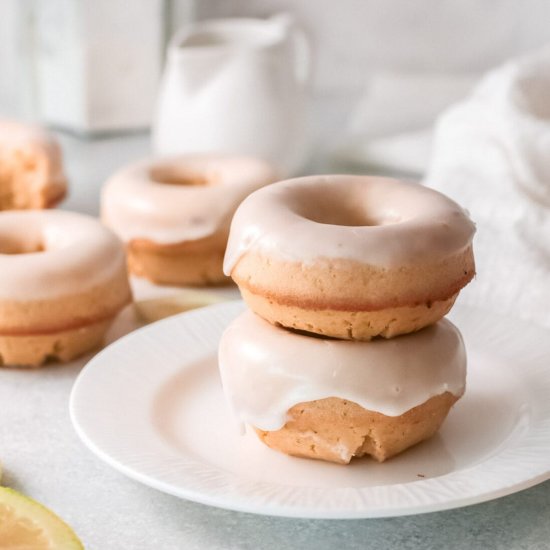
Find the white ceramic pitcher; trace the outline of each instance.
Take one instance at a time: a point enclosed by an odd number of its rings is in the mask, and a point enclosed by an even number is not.
[[[309,47],[304,35],[287,14],[280,14],[267,19],[218,19],[191,24],[177,33],[169,45],[167,62],[159,94],[156,119],[153,130],[153,147],[158,154],[174,154],[188,152],[221,152],[257,155],[273,163],[283,177],[295,173],[303,163],[308,152],[308,143],[306,113],[310,67]]]

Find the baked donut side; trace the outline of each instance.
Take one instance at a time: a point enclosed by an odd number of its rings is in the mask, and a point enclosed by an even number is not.
[[[382,462],[431,437],[437,432],[453,406],[459,398],[448,391],[436,396],[398,416],[389,416],[373,411],[366,410],[357,404],[340,398],[327,398],[295,405],[288,412],[288,419],[283,428],[275,431],[255,430],[262,442],[275,450],[294,456],[347,464],[354,458],[358,458],[368,455],[378,461]]]
[[[261,159],[232,155],[195,154],[146,160],[121,169],[107,181],[102,191],[102,220],[113,229],[126,244],[130,272],[159,284],[198,285],[223,284],[229,282],[222,269],[231,218],[241,201],[253,191],[274,181],[276,177],[271,167]]]
[[[179,285],[184,284],[192,286],[217,285],[227,284],[231,280],[223,274],[223,261],[227,240],[228,228],[213,235],[195,240],[172,244],[159,244],[146,239],[133,239],[127,245],[127,255],[129,271],[137,276],[146,278],[158,284],[173,285]]]
[[[368,340],[377,336],[388,338],[416,331],[439,320],[451,309],[459,292],[474,276],[475,270],[472,248],[468,247],[465,251],[439,262],[389,269],[379,268],[348,260],[324,260],[312,265],[280,261],[257,254],[246,254],[231,273],[247,305],[259,315],[273,324],[343,339]]]
[[[0,270],[2,277],[0,288],[0,364],[11,366],[38,366],[51,359],[68,361],[99,346],[113,319],[131,300],[123,246],[116,236],[94,219],[83,215],[60,211],[19,211],[0,213]]]
[[[39,367],[51,361],[58,362],[68,362],[78,357],[94,350],[101,346],[106,333],[112,322],[112,317],[101,321],[91,322],[75,328],[71,328],[51,333],[37,333],[18,335],[0,334],[0,366],[15,367]]]
[[[40,366],[47,361],[56,361],[67,362],[100,346],[116,315],[132,300],[126,274],[113,278],[89,291],[50,300],[0,301],[0,366]]]
[[[358,342],[309,336],[273,326],[249,310],[234,319],[224,333],[219,346],[219,365],[223,388],[231,408],[240,421],[253,427],[263,442],[273,448],[289,454],[344,463],[366,454],[382,461],[431,436],[438,430],[452,406],[464,394],[466,375],[466,353],[460,333],[449,321],[443,320],[417,333],[389,340],[379,339],[367,342]]]
[[[391,337],[421,329],[443,317],[451,308],[458,293],[475,275],[472,241],[475,227],[461,207],[438,192],[417,185],[389,179],[364,176],[314,176],[281,182],[252,194],[238,209],[233,220],[225,262],[225,270],[239,286],[244,299],[253,310],[272,323],[339,338],[365,340],[378,336]]]
[[[65,197],[67,190],[67,181],[63,171],[62,156],[60,146],[52,134],[40,127],[8,120],[0,120],[0,210],[39,209],[50,208],[56,205]]]

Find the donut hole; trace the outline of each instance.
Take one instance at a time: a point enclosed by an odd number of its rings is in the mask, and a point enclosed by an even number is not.
[[[379,212],[373,212],[369,205],[369,201],[364,198],[353,193],[346,196],[339,196],[341,194],[329,193],[317,196],[313,201],[310,197],[298,203],[297,213],[309,220],[321,224],[354,227],[362,227],[387,225],[391,223],[397,223],[399,219],[394,219],[383,211]]]
[[[367,215],[363,212],[352,209],[347,210],[335,209],[328,209],[324,211],[319,210],[304,216],[311,221],[322,224],[344,226],[355,227],[375,226],[383,224],[376,217]]]
[[[4,240],[0,239],[0,254],[9,255],[18,255],[36,253],[44,252],[45,248],[44,243],[40,242],[29,243],[25,243],[8,239]]]
[[[184,169],[172,167],[159,167],[151,170],[150,177],[154,182],[162,184],[184,186],[205,186],[212,183],[211,178],[209,178],[204,174],[187,169]]]

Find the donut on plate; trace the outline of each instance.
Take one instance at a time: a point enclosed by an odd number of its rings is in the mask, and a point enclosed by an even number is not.
[[[37,126],[6,120],[0,120],[0,210],[23,209],[40,209],[52,207],[62,200],[66,193],[67,185],[62,166],[61,150],[57,142],[49,132]]]
[[[440,193],[417,184],[370,176],[333,175],[304,177],[280,182],[251,194],[241,205],[233,218],[224,268],[238,285],[245,301],[251,309],[273,324],[344,339],[366,340],[376,336],[390,337],[418,330],[437,321],[449,311],[461,289],[473,278],[475,271],[472,244],[475,227],[465,211],[457,204]]]
[[[445,319],[416,333],[388,340],[383,339],[361,342],[314,337],[275,327],[248,310],[233,321],[224,332],[219,346],[219,365],[224,391],[231,407],[240,421],[255,428],[261,440],[270,447],[291,455],[348,464],[352,458],[369,455],[381,462],[430,437],[438,430],[452,406],[465,393],[466,355],[462,338],[457,328]]]
[[[132,299],[126,270],[124,248],[118,238],[96,220],[84,215],[57,210],[53,211],[13,211],[0,213],[0,365],[38,366],[50,359],[68,361],[99,346],[114,317]]]
[[[102,194],[102,218],[126,243],[129,269],[131,273],[161,284],[190,285],[218,284],[227,282],[222,267],[231,218],[241,201],[254,190],[271,183],[276,179],[272,168],[265,162],[256,158],[228,155],[194,154],[139,162],[115,173],[105,184]]]

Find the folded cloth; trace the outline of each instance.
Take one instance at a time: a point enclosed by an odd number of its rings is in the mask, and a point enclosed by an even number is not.
[[[484,305],[500,312],[530,319],[550,327],[550,46],[527,56],[511,61],[487,74],[467,98],[443,112],[436,125],[433,153],[424,183],[449,195],[468,209],[478,228],[475,244],[478,277],[464,295],[465,301]]]

